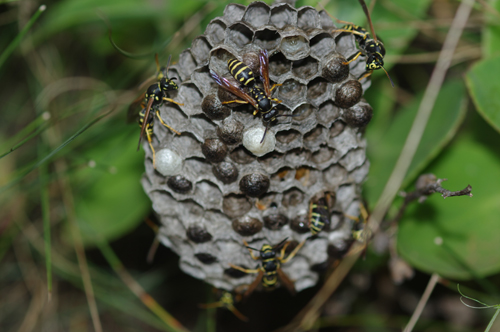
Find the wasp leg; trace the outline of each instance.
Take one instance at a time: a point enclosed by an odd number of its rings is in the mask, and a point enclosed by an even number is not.
[[[281,86],[283,85],[281,84],[273,84],[273,85],[270,90],[271,93],[276,87]]]
[[[371,70],[366,72],[358,78],[358,81],[360,81],[370,76],[371,76],[371,75],[373,72],[373,70]],[[391,79],[391,84],[393,84],[392,81]]]
[[[183,103],[179,103],[171,99],[171,98],[164,97],[162,98],[165,102],[166,101],[176,104],[180,106],[184,106],[184,104]]]
[[[294,257],[301,248],[305,243],[306,240],[303,240],[288,256],[288,257],[284,259],[280,258],[281,263],[284,264]],[[283,257],[284,252],[284,248],[285,250],[286,244],[283,249],[282,249],[282,256],[280,257]]]
[[[259,256],[255,256],[253,252],[250,248],[247,247],[249,247],[248,243],[244,240],[243,241],[244,245],[246,246],[249,251],[252,258],[252,259],[257,260],[261,259],[260,258]]]
[[[228,305],[227,307],[236,317],[245,322],[247,322],[250,320],[245,316],[239,311],[233,306],[235,305]]]
[[[254,281],[249,286],[247,290],[244,295],[245,298],[249,296],[261,282],[264,274],[265,273],[261,270],[259,270],[259,273]]]
[[[160,121],[162,124],[163,125],[178,135],[181,135],[181,133],[177,131],[170,126],[166,124],[160,115],[160,113],[158,109],[156,112],[157,117]]]
[[[351,33],[351,34],[360,36],[366,39],[368,34],[366,33],[362,33],[357,31],[344,29],[336,29],[332,31],[338,32],[342,32]]]
[[[155,162],[155,151],[152,144],[152,139],[150,134],[148,130],[146,130],[150,128],[146,128],[145,133],[146,131],[146,136],[150,147],[152,151],[153,157],[153,165],[154,169],[156,169]]]
[[[228,265],[234,269],[241,271],[247,274],[253,274],[258,273],[262,270],[258,269],[247,269],[231,264]]]
[[[354,55],[348,58],[347,61],[342,63],[343,65],[347,65],[356,60],[359,56],[363,54],[360,50],[359,52],[358,52]]]
[[[247,101],[239,100],[230,100],[232,101],[226,101],[221,103],[224,104],[238,103],[242,104],[248,104],[248,102]]]

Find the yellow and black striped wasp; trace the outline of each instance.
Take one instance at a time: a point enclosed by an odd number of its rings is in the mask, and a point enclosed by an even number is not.
[[[267,50],[259,50],[260,74],[260,79],[263,85],[263,89],[259,88],[255,85],[255,76],[249,67],[242,62],[236,59],[230,59],[228,62],[228,68],[235,79],[242,84],[242,88],[233,84],[225,78],[221,77],[214,71],[210,69],[210,75],[216,82],[220,86],[243,100],[237,100],[225,101],[221,104],[241,103],[239,104],[251,104],[255,109],[253,115],[260,113],[261,117],[266,125],[266,128],[261,143],[263,142],[268,129],[271,122],[275,121],[279,117],[288,116],[290,115],[280,115],[278,110],[272,103],[282,103],[276,98],[272,98],[272,91],[282,84],[274,84],[271,88],[269,77],[269,59]],[[249,88],[249,93],[244,91],[243,87]]]
[[[384,63],[383,59],[386,53],[383,43],[377,38],[368,9],[364,0],[359,0],[365,14],[369,23],[371,34],[374,38],[370,38],[370,35],[368,31],[362,27],[353,24],[353,23],[340,20],[328,14],[340,24],[346,24],[340,29],[334,30],[353,34],[361,50],[348,58],[348,60],[342,64],[347,65],[356,60],[359,56],[363,55],[366,56],[366,72],[361,75],[358,79],[360,81],[370,76],[374,70],[383,69],[389,79],[392,86],[394,87],[394,84],[388,72],[383,68]]]
[[[237,318],[245,322],[248,322],[248,318],[241,313],[234,305],[235,302],[239,302],[242,298],[241,294],[235,292],[234,297],[231,292],[224,290],[217,290],[218,293],[220,293],[219,301],[213,303],[203,304],[198,304],[199,307],[204,309],[221,308],[225,308],[232,312]]]
[[[311,200],[309,206],[309,228],[313,237],[325,228],[325,226],[330,224],[330,207],[332,203],[332,197],[330,193],[326,193],[325,195],[315,200]]]
[[[279,278],[282,284],[293,294],[295,294],[295,287],[293,281],[289,279],[287,275],[281,270],[281,265],[286,263],[293,258],[304,244],[305,240],[298,244],[289,255],[285,259],[285,251],[290,242],[286,242],[288,238],[286,238],[275,246],[264,244],[260,250],[249,246],[245,240],[243,241],[251,256],[255,260],[261,260],[261,264],[256,269],[247,269],[231,264],[230,265],[232,268],[248,274],[258,274],[255,280],[249,285],[247,290],[243,296],[248,297],[262,281],[263,288],[271,290],[275,288]],[[279,256],[277,256],[277,249],[283,245]],[[258,256],[254,255],[253,250],[257,251],[261,254]]]
[[[159,111],[159,107],[166,101],[182,106],[184,105],[175,101],[167,97],[167,92],[179,89],[177,85],[173,80],[176,78],[169,79],[167,73],[171,58],[170,54],[166,68],[160,68],[157,55],[156,56],[156,62],[158,71],[157,82],[149,86],[145,93],[133,102],[129,110],[129,118],[135,116],[135,106],[140,102],[141,109],[138,114],[138,121],[141,131],[137,150],[139,150],[142,137],[145,134],[153,154],[153,165],[155,168],[155,151],[152,144],[153,126],[155,115],[163,125],[175,133],[181,136],[181,133],[169,126],[162,118]],[[154,113],[150,113],[151,109],[153,109]]]
[[[358,248],[359,248],[357,252],[359,252],[359,250],[363,250],[363,256],[365,256],[367,247],[369,242],[373,235],[372,231],[370,229],[367,224],[368,223],[369,215],[368,211],[361,202],[359,206],[360,213],[360,217],[351,216],[346,214],[344,215],[348,218],[355,221],[354,229],[352,232],[353,239],[357,242]]]

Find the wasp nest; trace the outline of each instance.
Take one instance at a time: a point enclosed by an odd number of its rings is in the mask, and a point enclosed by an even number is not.
[[[166,102],[160,109],[162,118],[183,135],[177,136],[155,120],[153,143],[158,152],[157,169],[153,168],[151,151],[145,141],[146,171],[142,183],[161,221],[159,240],[179,255],[182,270],[219,288],[231,290],[238,286],[251,283],[256,276],[230,268],[229,263],[253,269],[256,265],[243,244],[243,238],[255,249],[265,244],[275,245],[285,239],[298,242],[311,237],[293,259],[281,268],[293,280],[298,291],[314,285],[318,279],[318,274],[332,257],[339,258],[352,241],[353,221],[344,215],[358,215],[360,187],[368,172],[369,164],[365,155],[365,141],[362,136],[363,129],[370,120],[373,109],[362,99],[363,90],[371,84],[367,79],[361,85],[357,79],[366,69],[361,57],[349,65],[344,64],[346,58],[358,51],[352,34],[339,34],[326,13],[307,7],[295,8],[285,3],[270,6],[262,2],[255,2],[247,6],[233,4],[227,5],[223,16],[212,20],[203,35],[196,38],[191,47],[180,54],[178,63],[170,68],[168,76],[177,78],[180,83],[178,93],[170,97],[184,106]],[[273,96],[283,102],[279,104],[280,114],[288,114],[294,117],[280,117],[267,133],[272,143],[254,153],[246,142],[253,139],[247,136],[263,128],[262,117],[251,115],[254,110],[250,105],[222,104],[228,98],[211,77],[210,70],[232,80],[227,65],[229,59],[236,58],[248,65],[255,73],[259,72],[259,52],[262,48],[269,52],[270,82],[282,84],[273,91]],[[310,201],[326,193],[334,197],[329,226],[313,238],[308,228],[308,213]],[[176,165],[162,165],[163,159]]]

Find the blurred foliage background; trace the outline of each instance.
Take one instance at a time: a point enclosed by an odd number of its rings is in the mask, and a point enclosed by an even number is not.
[[[238,307],[251,321],[243,324],[227,310],[200,310],[196,304],[217,301],[209,286],[180,272],[175,254],[160,246],[151,265],[145,261],[155,237],[151,206],[139,183],[143,168],[143,152],[136,152],[139,130],[136,124],[125,123],[127,106],[141,93],[137,86],[155,73],[154,53],[158,53],[163,64],[171,53],[175,59],[214,17],[221,16],[227,1],[62,0],[45,2],[45,12],[39,10],[41,2],[27,1],[0,1],[0,98],[2,105],[0,128],[0,330],[4,331],[160,331],[180,331],[175,318],[191,331],[268,331],[287,324],[318,290],[320,286],[301,292],[292,300],[281,288],[271,293],[256,293]],[[411,191],[418,175],[428,172],[449,180],[442,185],[453,191],[472,185],[474,197],[455,197],[444,200],[437,195],[409,207],[399,224],[375,238],[375,245],[328,302],[315,328],[324,331],[399,331],[407,322],[432,272],[463,284],[473,296],[491,304],[498,303],[500,260],[499,222],[500,208],[500,160],[499,155],[500,105],[500,1],[477,0],[453,59],[430,120],[401,190]],[[378,35],[382,36],[387,52],[385,64],[397,86],[393,89],[383,72],[375,73],[365,99],[373,106],[374,116],[366,131],[371,169],[364,193],[368,207],[373,209],[400,153],[459,3],[454,0],[377,0],[371,15]],[[462,305],[453,281],[437,287],[416,329],[422,331],[483,331],[493,312],[473,310]],[[334,0],[322,3],[333,16],[367,27],[366,20],[357,0]],[[414,278],[397,285],[389,267],[394,258],[407,262],[416,269]],[[387,219],[391,220],[403,199],[397,198]],[[108,37],[108,27],[112,27],[112,39],[126,54],[114,48]],[[301,0],[296,5],[318,6],[316,1]],[[391,245],[376,249],[377,237]]]

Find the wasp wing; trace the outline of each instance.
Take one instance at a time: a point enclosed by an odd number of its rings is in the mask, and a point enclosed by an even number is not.
[[[263,83],[264,89],[267,96],[270,97],[271,95],[271,91],[269,77],[269,59],[267,50],[264,49],[259,51],[260,68],[261,80]]]
[[[287,275],[279,268],[277,271],[279,277],[282,283],[289,291],[292,295],[295,295],[296,291],[295,292],[295,287],[293,281],[289,279]]]
[[[258,109],[258,106],[256,101],[249,95],[239,87],[234,85],[226,79],[222,77],[220,77],[217,73],[212,70],[210,70],[210,74],[212,78],[216,81],[217,84],[226,90],[240,98],[245,101],[251,104],[254,108]]]

